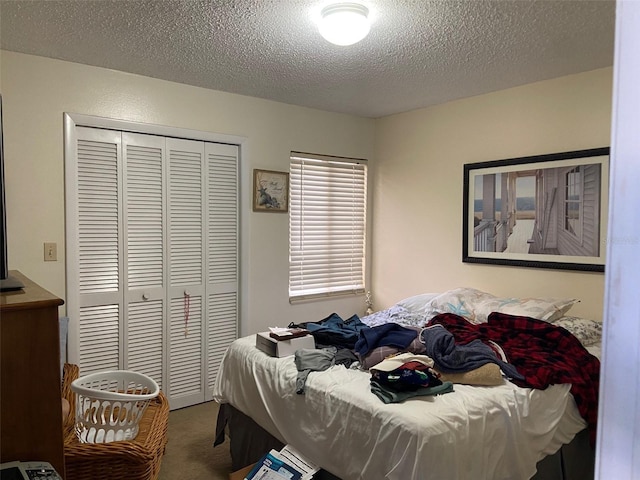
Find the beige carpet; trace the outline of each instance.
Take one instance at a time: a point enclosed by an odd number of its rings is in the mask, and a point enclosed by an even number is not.
[[[164,456],[162,460],[159,480],[228,480],[228,476],[231,471],[231,458],[229,452],[228,440],[214,448],[215,427],[218,410],[218,405],[214,400],[202,404],[177,410],[171,411],[169,415],[168,430],[168,442]]]

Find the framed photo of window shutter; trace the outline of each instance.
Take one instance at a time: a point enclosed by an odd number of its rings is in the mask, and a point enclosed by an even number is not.
[[[609,147],[475,163],[464,165],[463,192],[463,262],[515,266],[604,272],[607,235]]]

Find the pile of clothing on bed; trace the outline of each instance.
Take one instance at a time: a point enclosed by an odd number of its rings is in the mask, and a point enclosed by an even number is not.
[[[473,323],[464,317],[453,313],[440,313],[418,326],[409,326],[391,322],[373,326],[366,325],[356,314],[345,321],[335,313],[320,321],[291,325],[308,329],[315,339],[318,350],[332,348],[327,359],[340,353],[341,363],[348,367],[357,360],[360,367],[371,372],[371,391],[386,403],[401,402],[413,396],[442,394],[452,392],[454,382],[489,386],[501,383],[506,379],[521,387],[544,389],[553,384],[571,384],[571,390],[580,414],[586,420],[592,440],[595,440],[600,363],[597,357],[590,354],[576,337],[563,327],[535,318],[492,312],[484,323]],[[325,368],[305,368],[305,355],[315,355],[310,351],[298,351],[295,360],[301,373]],[[302,393],[305,387],[299,384],[298,393]]]

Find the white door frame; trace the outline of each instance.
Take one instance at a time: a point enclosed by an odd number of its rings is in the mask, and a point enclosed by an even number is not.
[[[595,478],[603,480],[631,480],[640,478],[640,304],[637,299],[640,286],[640,216],[640,131],[640,36],[640,2],[636,0],[618,0],[616,7],[616,29],[612,112],[610,190],[605,286],[604,323],[597,440]]]

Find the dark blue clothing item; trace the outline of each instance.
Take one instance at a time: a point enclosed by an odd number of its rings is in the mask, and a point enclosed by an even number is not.
[[[491,347],[480,340],[474,340],[467,344],[456,344],[453,334],[440,325],[423,329],[421,333],[421,339],[426,348],[426,355],[433,359],[436,369],[443,373],[458,373],[470,371],[487,363],[497,363],[508,377],[518,380],[524,380],[524,376],[518,372],[514,366],[499,359]]]
[[[389,372],[383,371],[372,370],[371,381],[375,380],[380,385],[395,391],[407,391],[416,390],[419,388],[434,387],[442,384],[442,382],[430,368],[425,365],[421,365],[421,368],[406,368],[404,366]]]
[[[337,313],[333,313],[319,322],[307,322],[299,324],[291,324],[290,326],[305,328],[313,335],[317,345],[333,346],[353,349],[361,331],[371,328],[362,322],[356,314],[345,321]]]
[[[385,346],[393,347],[401,349],[406,349],[417,336],[417,330],[407,328],[395,323],[385,324],[369,328],[360,332],[359,338],[355,345],[355,351],[361,358],[365,357],[369,352],[378,347]]]
[[[454,391],[452,382],[442,382],[440,385],[427,387],[422,387],[415,390],[407,391],[398,391],[388,388],[372,379],[370,383],[371,392],[377,396],[382,401],[386,404],[393,403],[399,403],[410,398],[418,396],[427,396],[438,395]]]

